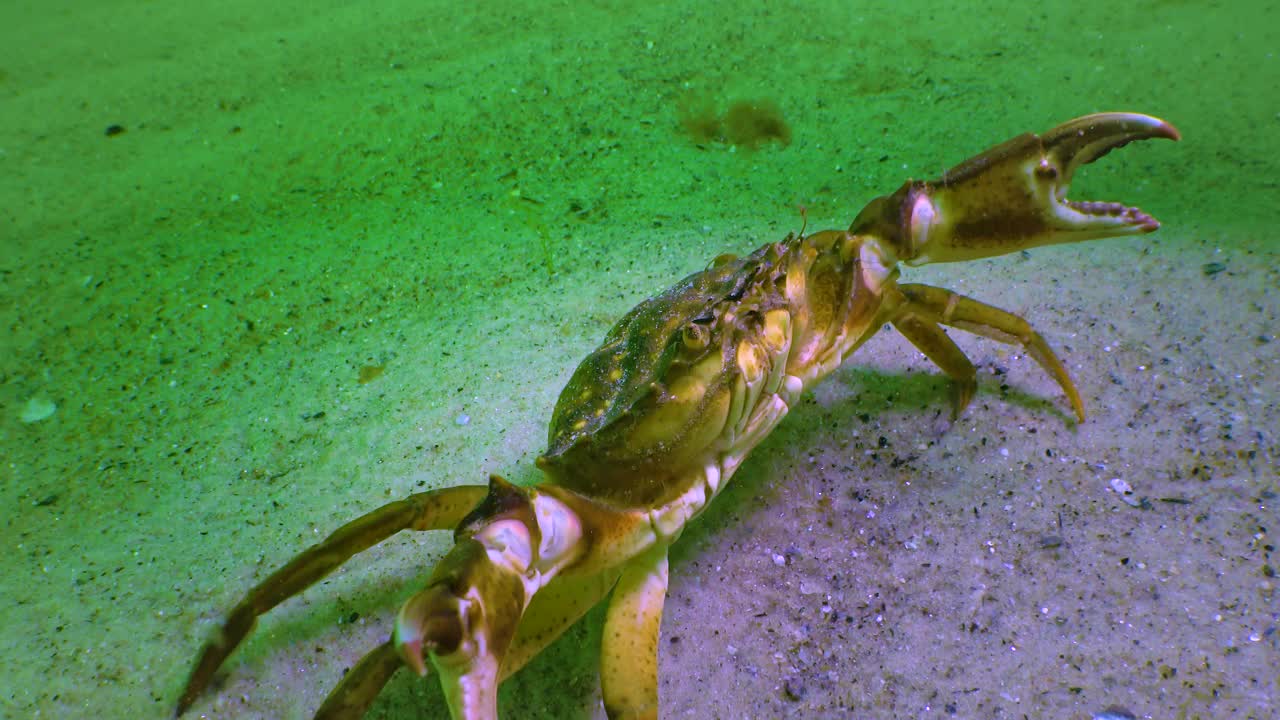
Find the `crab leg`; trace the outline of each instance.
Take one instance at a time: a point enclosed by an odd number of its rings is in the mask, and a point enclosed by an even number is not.
[[[658,638],[668,580],[668,554],[666,545],[657,545],[628,564],[624,571],[608,607],[602,641],[601,684],[606,712],[610,720],[656,720],[658,709]]]
[[[899,315],[891,321],[895,328],[919,350],[952,379],[952,421],[956,420],[971,401],[977,389],[976,370],[970,360],[942,329],[935,315],[907,303]]]
[[[1066,395],[1079,421],[1084,422],[1085,412],[1078,391],[1062,363],[1048,343],[1020,316],[938,287],[920,284],[900,284],[899,314],[892,320],[895,327],[957,383],[956,401],[953,410],[957,416],[972,397],[976,373],[972,364],[958,347],[941,330],[940,323],[1009,344],[1021,346],[1061,388]]]
[[[385,685],[403,663],[392,642],[388,640],[367,654],[345,674],[339,684],[332,690],[314,716],[314,720],[345,720],[361,718]]]
[[[430,530],[453,528],[485,495],[488,489],[483,486],[456,486],[412,495],[404,499],[383,506],[339,528],[319,543],[306,550],[252,589],[232,610],[213,638],[206,643],[176,706],[174,717],[182,715],[208,685],[217,670],[255,626],[258,617],[323,578],[354,555],[405,529]]]
[[[518,671],[551,643],[559,637],[602,599],[617,583],[621,569],[614,568],[597,574],[587,576],[561,575],[538,591],[523,615],[511,645],[503,660],[500,676],[500,682]]]

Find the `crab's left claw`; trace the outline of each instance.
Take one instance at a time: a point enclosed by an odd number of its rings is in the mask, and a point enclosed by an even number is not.
[[[1139,209],[1114,202],[1076,201],[1066,198],[1075,170],[1132,141],[1155,138],[1180,139],[1179,131],[1164,120],[1136,113],[1101,113],[1070,120],[1040,135],[1026,133],[984,152],[947,171],[938,181],[910,181],[892,195],[874,200],[855,220],[850,230],[857,234],[874,234],[893,249],[898,259],[913,265],[934,262],[961,261],[1009,253],[1036,246],[1152,232],[1160,227],[1156,219]]]

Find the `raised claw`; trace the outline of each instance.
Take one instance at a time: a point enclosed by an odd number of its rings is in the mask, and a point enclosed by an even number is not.
[[[967,260],[1009,253],[1036,246],[1152,232],[1160,226],[1156,219],[1139,209],[1114,202],[1069,200],[1067,195],[1075,170],[1132,141],[1156,138],[1179,140],[1181,134],[1168,122],[1142,114],[1117,112],[1089,115],[1068,121],[1040,135],[1025,133],[978,155],[945,172],[937,181],[910,181],[892,195],[875,199],[854,221],[850,232],[877,235],[893,248],[898,259],[912,265]]]
[[[1065,197],[1076,169],[1097,160],[1109,152],[1136,140],[1156,138],[1179,139],[1180,135],[1172,125],[1160,119],[1135,113],[1099,113],[1078,118],[1059,125],[1039,137],[1041,158],[1035,169],[1037,176],[1046,182],[1050,193],[1051,217],[1057,220],[1055,229],[1076,234],[1070,240],[1079,240],[1131,230],[1142,233],[1152,232],[1159,228],[1159,221],[1138,209],[1115,202],[1072,201]],[[944,175],[943,183],[948,183],[948,176]],[[1079,233],[1089,233],[1086,238]]]

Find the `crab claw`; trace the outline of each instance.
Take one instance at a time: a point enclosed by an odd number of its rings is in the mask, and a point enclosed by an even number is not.
[[[1180,139],[1177,129],[1163,120],[1137,113],[1101,113],[1070,120],[1041,135],[1023,134],[955,166],[936,181],[910,181],[892,195],[877,198],[855,219],[850,232],[875,235],[907,264],[960,261],[1009,253],[1037,246],[1153,232],[1160,226],[1156,219],[1139,209],[1114,202],[1069,200],[1067,195],[1075,170],[1132,141],[1155,138]]]
[[[428,674],[428,661],[437,673],[453,717],[462,720],[489,720],[496,717],[497,690],[502,663],[533,588],[528,578],[540,539],[532,503],[526,491],[491,475],[489,494],[459,525],[455,533],[455,545],[438,564],[426,587],[401,606],[391,643],[405,664],[421,676]]]
[[[421,676],[428,675],[430,663],[439,679],[453,717],[463,720],[496,719],[497,690],[502,662],[524,608],[525,590],[519,576],[490,561],[488,548],[476,540],[464,539],[444,558],[427,588],[406,601],[398,616],[392,643],[404,663]]]

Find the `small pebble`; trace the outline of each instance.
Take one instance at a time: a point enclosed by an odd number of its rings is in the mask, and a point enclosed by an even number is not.
[[[470,423],[470,416],[464,413],[458,415],[455,419],[455,423],[460,426],[464,426]]]
[[[1209,276],[1215,275],[1226,270],[1226,264],[1219,262],[1211,262],[1203,265],[1202,268],[1204,275]]]
[[[21,422],[28,424],[38,422],[51,416],[56,412],[57,408],[56,404],[46,398],[37,396],[30,399],[26,404],[21,412],[20,418]]]
[[[1122,501],[1131,507],[1147,509],[1148,504],[1144,498],[1140,498],[1134,495],[1133,489],[1127,482],[1120,478],[1113,478],[1110,482],[1111,487],[1116,493],[1120,495]]]
[[[1131,494],[1133,491],[1132,487],[1125,481],[1118,477],[1110,480],[1110,487],[1116,492],[1120,494]]]
[[[1039,547],[1042,549],[1051,549],[1060,547],[1063,543],[1063,539],[1059,536],[1055,535],[1047,535],[1039,539]]]

